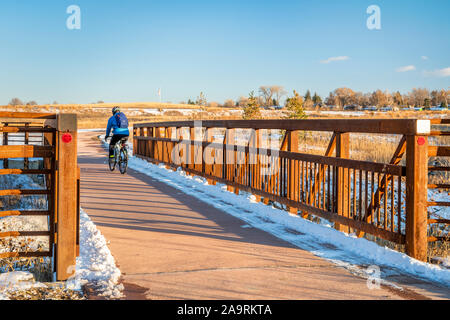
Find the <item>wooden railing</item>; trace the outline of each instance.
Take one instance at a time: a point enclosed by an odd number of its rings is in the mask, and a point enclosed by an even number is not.
[[[440,164],[428,166],[428,170],[429,174],[435,174],[440,172],[443,180],[436,183],[428,183],[428,189],[437,189],[450,191],[450,160],[450,133],[450,119],[434,119],[430,121],[434,127],[430,134],[433,137],[440,138],[435,145],[428,147],[428,158],[438,157],[442,158],[446,156],[449,160],[445,161],[440,161]],[[437,225],[444,225],[448,227],[450,224],[450,219],[445,219],[433,217],[428,217],[428,224],[435,227]],[[427,204],[428,208],[445,207],[450,207],[450,201],[428,201]],[[447,234],[443,236],[431,234],[427,237],[429,242],[442,241],[449,241],[450,239],[449,235]],[[429,228],[429,231],[433,231],[433,228]]]
[[[64,114],[21,113],[17,112],[12,113],[0,112],[0,131],[3,135],[2,144],[0,148],[0,159],[3,159],[3,169],[0,169],[0,175],[36,175],[44,177],[44,187],[40,190],[0,190],[0,196],[18,196],[41,195],[46,197],[47,209],[39,210],[32,208],[25,210],[13,210],[0,212],[0,218],[15,216],[48,216],[48,230],[34,231],[19,230],[0,233],[0,238],[46,236],[49,240],[48,251],[42,252],[6,252],[0,253],[0,258],[43,257],[52,257],[57,280],[65,280],[75,273],[76,257],[79,252],[79,241],[78,232],[79,218],[78,207],[79,191],[76,184],[79,179],[77,167],[77,120],[75,115]],[[35,158],[32,163],[29,158]]]
[[[429,120],[403,119],[388,120],[368,119],[346,119],[328,120],[256,120],[190,121],[134,124],[134,155],[154,163],[163,163],[174,169],[180,167],[188,173],[205,177],[212,184],[218,182],[226,184],[229,190],[238,193],[240,189],[254,194],[258,201],[272,201],[286,205],[289,212],[305,216],[311,214],[334,222],[336,229],[347,232],[354,231],[361,237],[365,233],[400,244],[404,244],[407,255],[423,261],[427,260],[427,209],[428,137],[431,133]],[[364,133],[401,135],[400,142],[389,163],[379,163],[350,159],[350,133]],[[298,134],[303,131],[328,131],[333,133],[324,156],[298,152],[299,143]],[[278,150],[266,145],[269,130],[283,131],[281,146]],[[430,152],[443,156],[448,156],[448,148],[430,148]],[[241,130],[239,140],[246,136],[244,145],[235,140]],[[400,164],[406,154],[406,166]]]

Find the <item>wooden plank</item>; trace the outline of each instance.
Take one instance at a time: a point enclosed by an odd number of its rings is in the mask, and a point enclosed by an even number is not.
[[[291,159],[288,163],[289,171],[288,169],[287,193],[288,199],[296,201],[295,196],[298,191],[298,184],[296,183],[298,180],[298,170],[295,170],[294,161],[296,160]],[[295,153],[298,152],[299,141],[298,136],[298,131],[289,131],[286,133],[287,137],[287,151]],[[291,213],[296,214],[298,213],[298,207],[288,207],[288,211]]]
[[[77,132],[76,115],[60,114],[58,117],[58,138],[57,142],[58,156],[57,187],[57,227],[56,231],[57,235],[56,247],[57,261],[56,266],[57,280],[62,281],[66,280],[75,273],[76,253],[77,207]],[[70,134],[73,137],[70,143],[64,143],[62,137],[66,134]]]
[[[450,171],[450,167],[438,166],[430,166],[432,167],[428,167],[428,171]]]
[[[428,219],[428,224],[450,224],[450,219]]]
[[[446,146],[429,146],[428,149],[428,156],[431,157],[450,157],[450,147]]]
[[[15,189],[13,190],[0,190],[0,196],[4,196],[21,195],[48,195],[50,191],[46,190],[23,190]]]
[[[21,132],[28,133],[40,133],[51,132],[55,132],[55,128],[48,128],[31,126],[27,127],[19,126],[2,126],[4,127],[0,127],[0,133],[23,133]]]
[[[262,139],[262,131],[258,129],[257,130],[253,130],[249,141],[248,149],[244,151],[249,154],[249,161],[250,165],[251,177],[250,186],[256,189],[259,175],[258,168],[259,159],[258,155],[261,149]],[[255,195],[255,202],[260,202],[262,198],[258,195]]]
[[[450,202],[427,202],[427,206],[429,207],[436,206],[442,206],[446,207],[450,206]]]
[[[22,112],[0,112],[0,118],[4,118],[23,119],[56,119],[56,114],[52,113],[42,113]]]
[[[438,237],[432,236],[428,237],[427,236],[427,241],[430,242],[438,242],[436,241],[448,242],[450,241],[450,237],[448,236],[440,236]]]
[[[430,123],[433,124],[450,124],[450,118],[446,118],[448,119],[430,119]]]
[[[302,130],[313,131],[348,132],[370,133],[401,134],[412,135],[418,133],[418,121],[426,121],[428,120],[406,119],[325,119],[289,120],[272,119],[268,120],[202,120],[202,127],[229,128],[242,128],[265,129],[276,129],[292,131]],[[135,124],[136,127],[147,127],[151,126],[168,127],[195,127],[195,121],[175,121],[173,122],[159,122]]]
[[[0,253],[0,259],[11,258],[21,258],[40,257],[50,257],[52,256],[51,252],[44,251],[40,251],[38,252],[14,252]]]
[[[337,214],[344,217],[349,218],[348,205],[348,198],[349,186],[348,173],[347,175],[348,168],[338,167],[337,170],[336,182],[335,180],[336,188]],[[349,139],[349,133],[336,133],[336,157],[341,158],[349,158],[349,148],[350,144]],[[335,229],[340,231],[347,232],[349,231],[348,227],[341,226],[339,223],[335,223]]]
[[[2,145],[0,148],[0,158],[4,159],[11,158],[34,158],[49,157],[53,156],[53,151],[52,147],[46,146],[21,145]]]
[[[408,255],[418,260],[427,261],[427,191],[428,169],[427,171],[428,157],[427,153],[428,147],[428,138],[425,136],[407,136],[406,165],[407,170],[406,183],[406,244],[405,248]]]
[[[430,134],[430,136],[450,136],[450,131],[431,131]]]
[[[51,212],[47,211],[34,211],[28,210],[30,211],[18,210],[14,210],[12,211],[1,211],[0,214],[0,218],[8,217],[13,216],[49,216]]]
[[[0,175],[32,175],[47,174],[51,174],[51,170],[39,169],[36,170],[32,169],[27,170],[23,169],[0,169]]]
[[[51,232],[47,231],[9,231],[7,232],[0,232],[0,238],[17,237],[28,237],[45,236],[49,236]]]
[[[428,189],[450,189],[450,184],[428,184]]]

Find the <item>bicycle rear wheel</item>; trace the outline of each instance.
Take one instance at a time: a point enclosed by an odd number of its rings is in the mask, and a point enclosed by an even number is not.
[[[114,171],[117,163],[116,149],[114,152],[114,157],[109,157],[108,162],[110,171]]]
[[[128,162],[128,154],[126,150],[125,149],[121,149],[119,157],[119,169],[121,173],[121,174],[125,174],[127,172]]]

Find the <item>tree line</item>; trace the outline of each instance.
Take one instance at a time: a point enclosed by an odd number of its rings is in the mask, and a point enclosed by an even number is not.
[[[327,97],[323,98],[315,92],[313,95],[309,89],[301,96],[296,90],[290,98],[283,86],[274,85],[272,86],[260,86],[257,93],[253,91],[251,96],[241,96],[238,100],[228,99],[223,103],[213,102],[208,102],[203,92],[194,100],[189,99],[187,104],[214,107],[246,107],[249,103],[261,107],[287,107],[289,100],[293,98],[297,99],[301,98],[303,108],[308,109],[315,107],[332,106],[339,108],[350,105],[354,105],[363,107],[374,106],[379,108],[388,106],[405,107],[424,107],[439,106],[447,108],[450,98],[450,90],[440,89],[431,91],[425,88],[413,88],[410,92],[402,94],[398,91],[391,93],[387,90],[383,91],[379,89],[375,91],[366,93],[355,91],[350,88],[344,87],[338,88],[329,93]],[[180,102],[184,104],[187,102]]]

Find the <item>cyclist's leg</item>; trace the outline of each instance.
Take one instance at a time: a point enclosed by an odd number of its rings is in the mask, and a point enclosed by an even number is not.
[[[109,147],[109,156],[112,157],[114,156],[114,148],[118,141],[120,141],[121,138],[120,135],[113,135],[113,137],[111,139]]]

